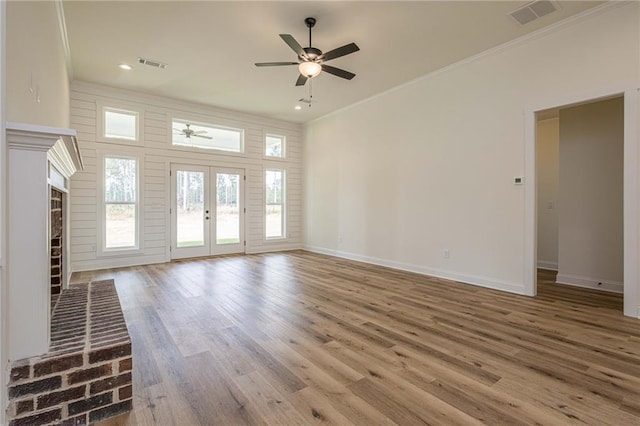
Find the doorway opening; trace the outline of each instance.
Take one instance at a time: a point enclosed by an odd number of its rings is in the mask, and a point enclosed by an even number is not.
[[[638,124],[639,100],[637,87],[626,87],[597,92],[582,96],[575,96],[530,108],[525,111],[525,174],[528,178],[525,182],[525,295],[537,295],[538,266],[553,267],[553,259],[539,259],[538,254],[540,240],[538,229],[541,209],[557,209],[560,214],[568,200],[558,200],[556,204],[553,199],[539,198],[537,144],[537,119],[556,110],[576,113],[602,102],[619,102],[622,109],[622,144],[621,148],[622,163],[617,165],[622,188],[618,185],[616,189],[622,199],[617,218],[620,229],[618,238],[620,254],[617,259],[609,262],[608,266],[622,263],[621,272],[609,279],[590,269],[584,274],[574,272],[558,278],[568,284],[623,292],[623,311],[625,316],[638,317],[640,313],[640,304],[638,288],[639,266],[636,260],[640,252],[638,244],[638,199],[639,157]],[[574,247],[578,247],[573,254],[564,256],[570,265],[573,260],[596,263],[601,267],[606,256],[598,257],[597,243],[593,244],[585,239],[584,225],[592,219],[598,219],[599,209],[606,215],[606,206],[599,206],[597,200],[589,200],[588,189],[573,189],[583,193],[569,193],[590,201],[579,220],[569,224],[566,230]],[[563,265],[562,244],[558,244],[558,268],[562,273]],[[585,131],[591,122],[577,126],[577,131]],[[604,183],[608,178],[602,178],[593,177],[597,183]],[[585,253],[584,248],[590,246],[593,251]],[[600,236],[608,231],[599,230]],[[605,197],[604,205],[610,201]],[[573,164],[575,169],[580,164]],[[602,157],[601,162],[607,161]]]
[[[171,164],[171,258],[176,259],[245,252],[244,221],[245,214],[244,201],[244,184],[245,174],[244,169],[227,168],[206,166]]]
[[[623,182],[624,98],[620,96],[614,98],[536,112],[537,257],[538,282],[561,284],[623,294]],[[589,296],[595,293],[583,291],[586,303],[591,303]],[[545,292],[553,292],[553,286],[544,285]]]

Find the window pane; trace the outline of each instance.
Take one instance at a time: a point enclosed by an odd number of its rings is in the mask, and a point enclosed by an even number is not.
[[[136,139],[136,127],[137,115],[133,113],[118,112],[110,110],[105,110],[104,117],[104,136],[107,137],[134,140]]]
[[[236,152],[242,152],[242,147],[243,131],[240,129],[236,129],[204,125],[202,124],[198,125],[189,123],[182,121],[172,121],[173,134],[172,141],[173,145],[194,147],[206,149],[213,149]]]
[[[282,205],[269,205],[266,209],[266,238],[283,237],[282,222],[283,224],[282,215]]]
[[[278,157],[283,157],[284,136],[266,135],[266,148],[265,155],[269,156]]]
[[[268,170],[266,173],[266,204],[278,204],[282,203],[282,171]]]
[[[136,186],[137,161],[134,159],[116,158],[105,158],[105,202],[136,202]]]
[[[240,214],[239,210],[240,182],[240,175],[234,174],[217,173],[217,199],[216,222],[216,244],[232,244],[240,242]]]
[[[283,180],[284,172],[280,170],[267,170],[265,175],[266,199],[266,220],[265,224],[266,232],[266,238],[283,237],[285,233],[284,228],[284,208],[283,203],[284,199],[283,188]]]
[[[136,206],[133,204],[106,204],[106,232],[105,245],[107,249],[118,248],[136,247]]]
[[[177,171],[177,247],[190,247],[201,246],[205,245],[204,236],[205,221],[204,216],[204,179],[205,175],[203,172]]]

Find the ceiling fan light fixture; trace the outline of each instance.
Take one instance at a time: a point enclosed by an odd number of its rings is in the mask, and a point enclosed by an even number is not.
[[[320,64],[316,62],[308,61],[299,63],[299,71],[302,75],[307,77],[312,78],[320,74],[322,68]]]

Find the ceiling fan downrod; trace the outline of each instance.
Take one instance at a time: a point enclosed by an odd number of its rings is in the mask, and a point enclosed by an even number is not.
[[[311,48],[312,46],[312,29],[315,25],[316,23],[316,19],[312,17],[307,17],[304,22],[309,29],[309,43],[308,47]]]

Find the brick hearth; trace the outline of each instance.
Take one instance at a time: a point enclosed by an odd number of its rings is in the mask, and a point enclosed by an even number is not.
[[[132,368],[131,343],[113,280],[72,285],[61,293],[52,315],[52,326],[50,351],[43,356],[12,362],[9,389],[9,410],[10,426],[54,424],[84,425],[132,410]]]

